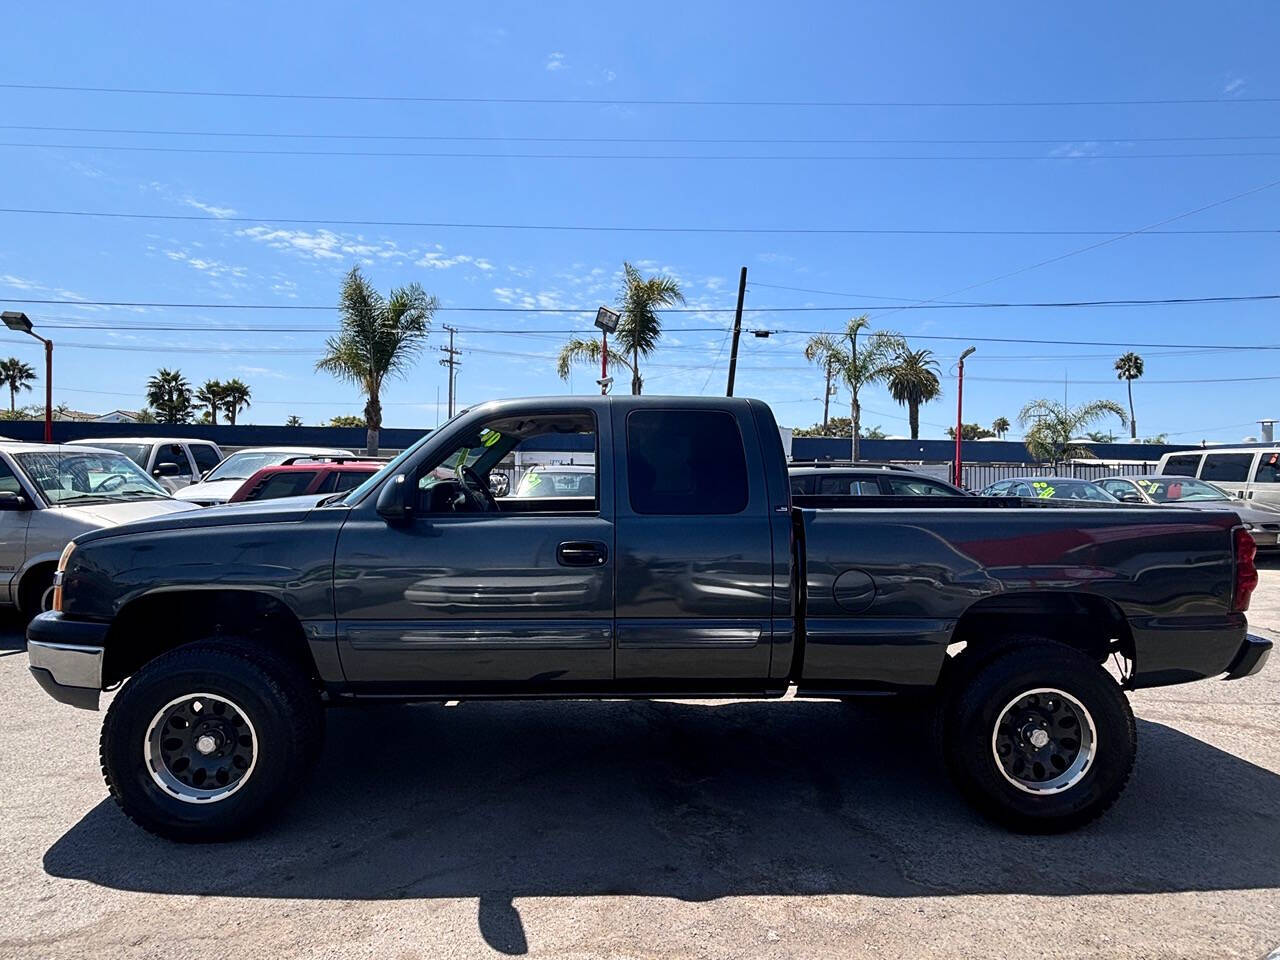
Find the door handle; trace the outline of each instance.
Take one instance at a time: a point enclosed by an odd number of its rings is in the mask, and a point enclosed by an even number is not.
[[[567,541],[559,544],[557,551],[557,560],[560,565],[574,567],[602,566],[606,562],[608,555],[607,547],[603,542],[593,541]]]

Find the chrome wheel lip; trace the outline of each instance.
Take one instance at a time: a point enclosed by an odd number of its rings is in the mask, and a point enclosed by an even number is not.
[[[1076,786],[1091,769],[1097,754],[1099,741],[1096,725],[1089,711],[1078,698],[1058,688],[1038,687],[1023,691],[1008,701],[996,716],[991,735],[991,750],[996,769],[1005,780],[1020,791],[1037,796],[1046,796],[1062,793]],[[1070,706],[1079,723],[1080,743],[1078,750],[1071,764],[1057,776],[1042,782],[1020,780],[1006,769],[998,751],[998,739],[1004,719],[1019,702],[1032,695],[1047,695],[1059,697]]]
[[[196,804],[208,804],[220,802],[235,794],[249,781],[255,769],[259,753],[259,741],[251,719],[241,706],[224,696],[207,692],[191,692],[172,699],[158,710],[149,723],[143,739],[143,754],[147,769],[152,779],[166,795],[185,803]],[[249,731],[252,755],[248,766],[241,777],[227,786],[214,789],[204,789],[185,784],[170,771],[161,756],[158,747],[163,720],[170,709],[193,699],[221,702],[236,712],[243,720]]]

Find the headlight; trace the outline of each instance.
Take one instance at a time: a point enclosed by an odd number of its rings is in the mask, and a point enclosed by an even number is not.
[[[75,548],[75,541],[69,541],[61,553],[53,579],[53,594],[50,608],[54,611],[61,612],[63,605],[63,586],[66,567]]]

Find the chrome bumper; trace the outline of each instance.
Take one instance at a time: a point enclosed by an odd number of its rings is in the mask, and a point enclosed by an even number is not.
[[[27,646],[31,673],[43,689],[56,700],[84,709],[97,710],[103,675],[104,647],[99,643],[105,636],[107,625],[63,620],[59,613],[46,612],[33,620],[28,629]]]

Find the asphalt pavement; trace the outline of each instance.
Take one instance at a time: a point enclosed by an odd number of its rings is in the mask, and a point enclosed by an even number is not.
[[[1139,722],[1139,765],[1124,797],[1100,822],[1068,836],[1036,838],[1009,835],[975,816],[934,768],[921,719],[907,710],[852,708],[830,701],[481,703],[330,711],[328,742],[318,771],[276,825],[250,840],[211,846],[181,846],[154,839],[125,820],[107,797],[97,762],[99,715],[55,704],[31,681],[16,620],[0,622],[0,958],[374,957],[390,959],[500,955],[599,957],[1264,957],[1280,943],[1280,659],[1254,678],[1159,689],[1133,695]],[[1280,563],[1266,562],[1250,616],[1254,631],[1280,640]]]

